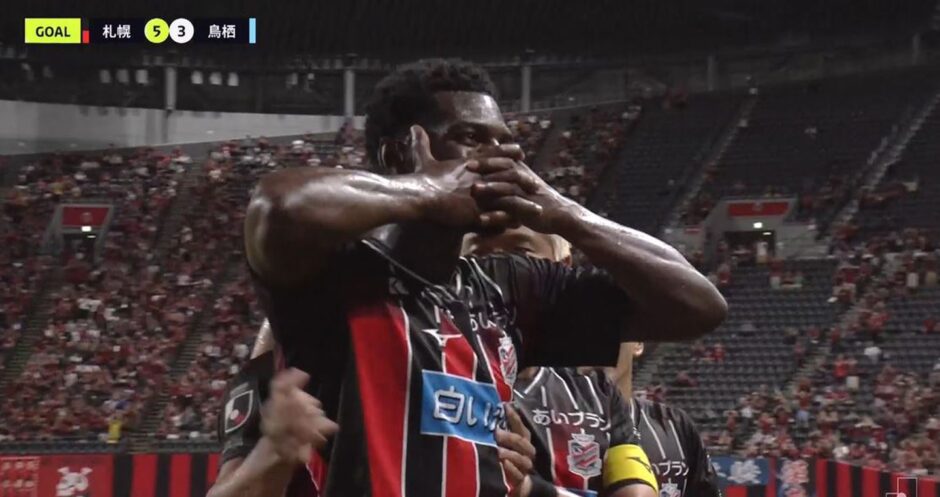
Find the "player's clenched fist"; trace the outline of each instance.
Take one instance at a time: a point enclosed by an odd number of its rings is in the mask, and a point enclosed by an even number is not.
[[[297,369],[292,368],[281,372],[272,380],[269,399],[261,407],[261,430],[263,435],[270,440],[279,456],[286,461],[302,464],[306,464],[310,459],[314,450],[322,448],[337,430],[338,425],[326,417],[318,400],[303,390],[310,376]]]

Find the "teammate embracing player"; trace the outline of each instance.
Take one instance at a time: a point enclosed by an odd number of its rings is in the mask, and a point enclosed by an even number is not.
[[[295,470],[308,462],[315,447],[328,463],[325,496],[498,496],[531,494],[531,480],[527,476],[531,447],[523,436],[501,431],[518,366],[570,366],[615,363],[619,342],[631,339],[667,339],[692,338],[711,331],[723,320],[727,307],[717,290],[672,248],[651,237],[603,219],[555,192],[522,163],[523,156],[502,120],[487,74],[474,65],[434,59],[403,67],[378,84],[375,98],[368,110],[366,134],[369,157],[382,173],[318,168],[284,169],[263,177],[249,207],[244,228],[247,258],[286,368],[272,383],[269,404],[262,407],[260,440],[243,460],[226,462],[212,496],[243,495],[252,486],[263,495],[281,495]],[[520,225],[567,238],[603,270],[572,269],[558,263],[512,254],[459,258],[461,239],[469,231]],[[279,407],[291,415],[264,416]]]

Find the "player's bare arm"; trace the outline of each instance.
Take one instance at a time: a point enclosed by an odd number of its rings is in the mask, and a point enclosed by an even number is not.
[[[483,209],[505,212],[533,230],[560,235],[586,254],[594,264],[607,270],[633,301],[633,322],[643,323],[644,330],[655,330],[656,338],[664,340],[688,339],[700,336],[713,330],[723,321],[727,313],[727,304],[717,289],[676,250],[658,239],[608,220],[558,193],[521,162],[505,158],[485,158],[467,167],[483,176],[472,188],[472,193]],[[528,207],[530,203],[538,204],[542,211],[536,212]]]
[[[422,172],[384,176],[368,172],[314,167],[285,169],[268,174],[259,184],[250,202],[245,223],[246,252],[250,265],[268,283],[286,287],[307,280],[325,264],[328,254],[342,244],[359,239],[368,231],[387,224],[421,221],[458,228],[469,228],[494,215],[500,220],[508,217],[503,213],[482,214],[470,192],[471,183],[480,178],[468,168],[477,162],[463,158],[438,162],[431,153],[428,136],[420,126],[413,126],[409,142],[411,158],[403,162]],[[516,157],[522,154],[517,144],[494,148],[488,152],[496,156]],[[532,212],[540,207],[520,200],[515,207]]]

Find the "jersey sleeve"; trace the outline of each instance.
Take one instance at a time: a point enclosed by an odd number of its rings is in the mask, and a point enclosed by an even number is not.
[[[260,427],[261,416],[260,408],[268,393],[268,386],[274,374],[274,352],[267,352],[249,361],[243,369],[231,380],[226,389],[221,412],[217,421],[218,436],[222,445],[221,464],[236,458],[244,458],[250,453],[261,438]]]
[[[313,321],[329,321],[329,313],[337,310],[338,294],[346,280],[356,277],[359,272],[352,269],[361,266],[367,250],[363,244],[354,242],[342,246],[330,256],[330,262],[322,271],[309,281],[303,284],[286,288],[282,288],[267,284],[246,261],[260,305],[270,324],[275,341],[283,345],[290,345],[301,337],[298,335],[311,335],[309,323]]]
[[[563,367],[589,365],[594,366],[611,366],[616,364],[619,342],[630,338],[622,336],[632,304],[626,294],[605,271],[594,268],[572,268],[558,262],[512,254],[499,254],[478,259],[485,272],[500,287],[504,300],[514,314],[516,326],[522,346],[521,365]]]
[[[613,382],[609,380],[603,372],[595,372],[599,380],[598,389],[605,394],[609,400],[608,404],[610,427],[610,447],[622,444],[626,444],[641,445],[641,437],[639,431],[629,413],[627,403],[622,396],[619,390]]]
[[[685,412],[680,409],[671,408],[677,423],[680,436],[686,455],[689,471],[687,477],[687,494],[696,496],[709,497],[721,497],[721,492],[719,486],[718,477],[711,463],[710,457],[695,424]]]
[[[616,386],[602,372],[595,372],[600,381],[598,389],[606,394],[608,401],[610,428],[610,447],[604,463],[604,495],[611,495],[617,490],[628,485],[640,484],[649,486],[659,493],[658,483],[647,455],[642,448],[639,432],[628,413],[627,405]]]

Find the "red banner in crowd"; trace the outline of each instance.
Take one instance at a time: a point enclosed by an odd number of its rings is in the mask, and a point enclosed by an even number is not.
[[[789,209],[789,201],[734,201],[727,204],[727,212],[729,217],[750,217],[761,216],[766,217],[777,216],[781,216],[787,213]]]
[[[64,228],[79,228],[82,226],[90,226],[97,229],[103,225],[111,208],[110,206],[82,205],[63,205],[62,210],[61,226]]]

